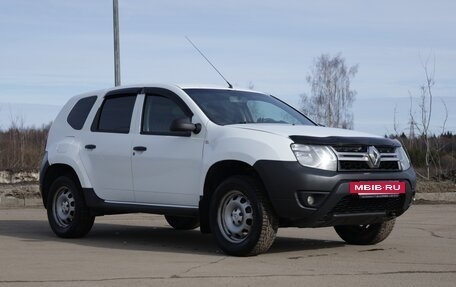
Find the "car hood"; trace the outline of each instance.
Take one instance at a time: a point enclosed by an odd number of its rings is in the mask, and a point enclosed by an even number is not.
[[[258,131],[278,135],[286,137],[293,136],[323,137],[361,137],[378,138],[382,138],[376,135],[344,129],[323,127],[319,126],[292,125],[284,124],[238,124],[236,125],[230,125],[230,127]]]

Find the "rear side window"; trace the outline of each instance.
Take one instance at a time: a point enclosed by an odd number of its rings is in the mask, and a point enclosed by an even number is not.
[[[74,106],[70,112],[67,118],[68,123],[73,129],[77,130],[81,130],[94,104],[97,98],[96,96],[90,96],[92,97],[88,97],[80,99]]]
[[[130,96],[119,96],[105,99],[105,100],[96,118],[92,127],[92,131],[108,132],[117,133],[129,133],[133,110],[136,98],[136,95],[132,95]]]

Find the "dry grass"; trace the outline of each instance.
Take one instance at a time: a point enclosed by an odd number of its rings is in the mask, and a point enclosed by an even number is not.
[[[456,192],[456,184],[452,181],[446,180],[448,181],[439,181],[429,180],[431,181],[423,180],[418,180],[417,185],[417,192],[420,193],[431,193],[452,192]]]

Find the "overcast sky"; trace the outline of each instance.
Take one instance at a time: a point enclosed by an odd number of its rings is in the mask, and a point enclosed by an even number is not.
[[[225,85],[219,77],[184,39],[187,34],[235,86],[246,88],[251,81],[257,90],[273,94],[294,105],[299,104],[299,95],[310,90],[304,78],[309,74],[313,60],[323,53],[342,54],[348,65],[359,64],[359,71],[352,83],[352,88],[357,91],[357,103],[355,107],[355,129],[368,130],[367,121],[378,123],[374,130],[379,134],[392,130],[392,115],[396,105],[402,126],[406,127],[409,93],[417,95],[424,78],[422,63],[431,55],[436,58],[434,97],[443,97],[451,113],[446,126],[454,132],[456,128],[456,1],[287,1],[169,1],[119,0],[120,10],[121,56],[122,84],[162,82],[212,84]],[[113,86],[112,0],[80,0],[76,1],[48,0],[0,0],[0,115],[0,126],[5,126],[5,113],[27,113],[29,124],[41,124],[33,115],[16,108],[22,104],[39,104],[61,106],[73,95],[91,90]],[[434,127],[441,126],[444,114],[441,100],[436,100]],[[376,117],[389,119],[380,125],[372,114],[381,111]]]

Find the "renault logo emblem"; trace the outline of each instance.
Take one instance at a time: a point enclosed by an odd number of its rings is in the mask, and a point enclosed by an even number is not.
[[[368,160],[368,162],[367,162],[370,168],[379,168],[381,156],[379,151],[373,146],[369,146],[367,150]]]

